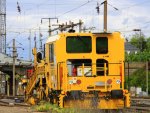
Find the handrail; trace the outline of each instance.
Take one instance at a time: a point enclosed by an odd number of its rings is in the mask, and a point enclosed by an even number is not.
[[[105,82],[105,91],[107,90],[106,87],[107,89],[106,84],[107,86],[106,74],[107,69],[106,68],[106,63],[104,63],[104,74],[105,80],[104,78]]]
[[[94,63],[79,63],[67,64],[68,74],[68,76],[73,76],[72,71],[72,70],[75,65],[76,69],[80,68],[81,72],[80,70],[80,75],[79,75],[80,77],[84,75],[85,77],[86,76],[85,74],[87,70],[84,70],[86,68],[91,68],[90,72],[91,74],[91,76],[104,76],[105,73],[108,77],[110,74],[110,76],[113,75],[121,76],[120,75],[119,67],[117,70],[118,71],[112,72],[112,68],[116,67],[116,68],[118,67],[123,64],[119,62],[117,63],[96,63],[98,64]],[[100,75],[100,74],[97,73],[101,73],[102,70],[103,72],[104,73]],[[106,66],[104,70],[104,68],[104,64],[106,64]],[[84,73],[83,75],[83,70],[84,72]],[[101,64],[103,65],[98,65]],[[63,61],[62,63],[64,63]],[[123,68],[122,70],[124,70]],[[105,70],[105,72],[103,71]],[[84,66],[84,69],[83,68]]]

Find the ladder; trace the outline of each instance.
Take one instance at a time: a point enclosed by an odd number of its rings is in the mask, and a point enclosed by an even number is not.
[[[31,78],[30,78],[26,88],[26,94],[29,95],[33,89],[36,83],[37,78],[38,78],[36,74],[37,73],[34,73]]]

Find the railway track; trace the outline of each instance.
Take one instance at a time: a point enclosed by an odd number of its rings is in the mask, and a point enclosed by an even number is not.
[[[31,106],[25,103],[17,103],[13,100],[7,99],[0,99],[0,106],[19,106],[28,107]]]
[[[131,109],[140,110],[150,111],[150,107],[146,107],[136,106],[131,106],[130,110]]]
[[[127,109],[125,109],[125,113],[132,113],[136,111],[136,113],[139,113],[137,112],[141,113],[142,110],[142,113],[150,113],[150,98],[132,98],[131,101],[131,107]],[[16,103],[14,99],[0,99],[0,106],[19,106],[26,107],[30,107],[30,105],[23,103]],[[112,113],[112,111],[109,111],[109,113]],[[118,113],[123,113],[121,111]]]
[[[131,108],[130,106],[129,110],[136,110],[137,112],[141,112],[142,110],[142,113],[150,113],[150,98],[131,98]]]

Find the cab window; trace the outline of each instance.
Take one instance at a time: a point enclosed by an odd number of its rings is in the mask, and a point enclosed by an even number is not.
[[[69,53],[90,53],[92,50],[92,44],[91,37],[89,36],[68,36],[66,39],[66,52]]]
[[[108,52],[108,38],[106,37],[97,37],[96,40],[96,53],[99,54],[107,54]]]
[[[50,62],[54,62],[54,44],[50,44],[49,46],[49,50],[50,56],[49,54],[50,59],[49,57]]]

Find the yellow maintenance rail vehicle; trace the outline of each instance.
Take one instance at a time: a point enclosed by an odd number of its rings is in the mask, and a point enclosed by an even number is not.
[[[119,32],[107,33],[106,32],[100,33],[78,33],[72,32],[74,33],[61,33],[57,35],[49,37],[46,43],[45,48],[45,58],[42,59],[42,55],[36,52],[36,48],[33,49],[34,61],[34,71],[32,76],[30,79],[26,88],[26,100],[30,100],[34,105],[33,100],[40,100],[49,98],[51,103],[57,103],[61,107],[74,107],[87,108],[110,109],[122,109],[126,107],[130,107],[130,99],[128,90],[124,89],[124,39]]]

